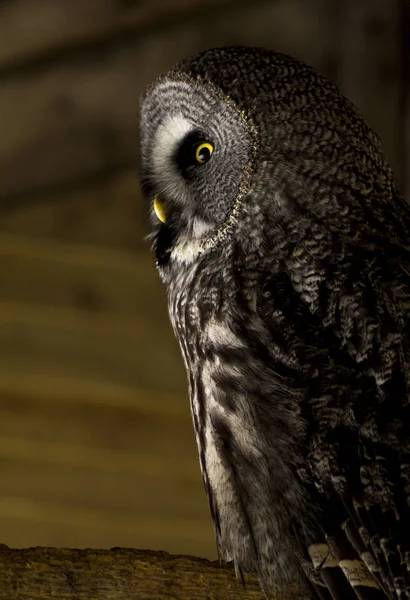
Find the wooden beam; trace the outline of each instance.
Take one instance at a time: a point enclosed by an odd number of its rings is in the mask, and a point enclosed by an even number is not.
[[[51,597],[74,600],[151,600],[168,600],[172,598],[180,600],[280,600],[295,600],[301,596],[297,589],[290,589],[286,596],[277,591],[268,596],[262,592],[258,583],[253,577],[245,576],[245,583],[238,582],[231,567],[202,559],[186,556],[173,556],[166,553],[117,548],[109,550],[80,550],[45,548],[33,548],[22,550],[10,549],[6,546],[0,546],[0,597],[9,600],[20,600],[24,598],[47,600]]]

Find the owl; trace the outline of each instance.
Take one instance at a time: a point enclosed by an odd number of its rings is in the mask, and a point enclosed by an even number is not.
[[[410,210],[398,191],[393,175],[381,151],[379,139],[366,124],[358,110],[323,76],[295,59],[263,49],[230,47],[209,50],[180,62],[148,87],[141,100],[141,180],[150,215],[151,238],[159,275],[166,288],[170,319],[181,349],[188,377],[190,403],[201,468],[221,559],[233,561],[237,573],[255,572],[265,590],[297,582],[303,599],[410,600]]]

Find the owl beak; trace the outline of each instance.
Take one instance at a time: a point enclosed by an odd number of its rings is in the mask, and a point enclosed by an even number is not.
[[[167,220],[164,204],[159,200],[158,196],[156,196],[153,203],[154,211],[157,217],[162,223],[166,223],[166,218]]]

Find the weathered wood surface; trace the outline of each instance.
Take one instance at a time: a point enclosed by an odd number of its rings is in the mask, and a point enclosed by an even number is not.
[[[105,551],[99,550],[79,550],[44,548],[31,548],[27,550],[13,550],[0,545],[0,600],[47,600],[51,597],[74,600],[144,600],[167,600],[171,598],[182,600],[294,600],[301,597],[295,588],[287,590],[285,594],[278,591],[268,596],[262,592],[258,583],[253,577],[245,575],[245,583],[237,582],[232,567],[189,556],[173,556],[163,552],[154,552],[117,548]]]

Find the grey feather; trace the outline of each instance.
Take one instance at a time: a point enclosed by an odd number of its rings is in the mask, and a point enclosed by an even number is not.
[[[306,598],[410,599],[410,410],[409,406],[410,210],[400,195],[377,138],[357,110],[329,81],[295,59],[265,50],[235,47],[214,49],[183,61],[149,87],[141,101],[141,155],[143,188],[150,207],[151,235],[160,276],[167,289],[170,318],[186,364],[192,412],[201,465],[221,558],[234,561],[236,568],[256,572],[264,589],[297,581],[306,590]],[[154,197],[164,216],[162,223],[154,214]],[[203,162],[199,162],[195,151],[204,147]]]

